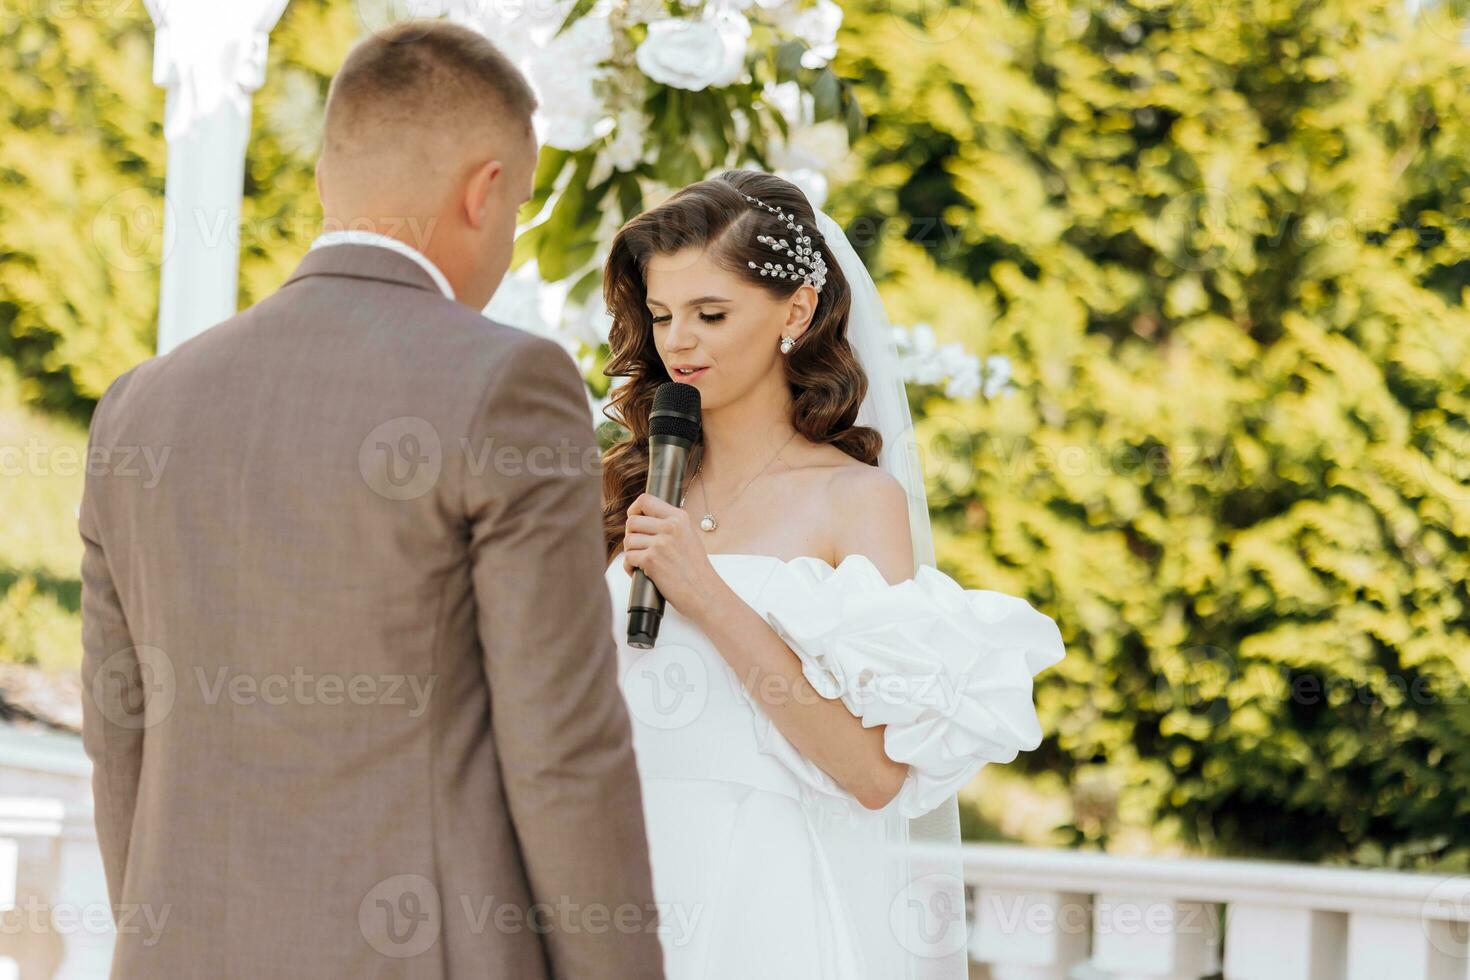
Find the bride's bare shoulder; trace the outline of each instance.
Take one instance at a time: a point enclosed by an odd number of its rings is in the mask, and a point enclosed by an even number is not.
[[[788,524],[793,533],[807,540],[807,549],[836,566],[848,555],[861,554],[872,560],[892,583],[909,577],[912,566],[907,493],[899,481],[879,467],[863,463],[831,445],[810,444],[782,470],[767,491],[780,503],[774,519]]]
[[[849,464],[834,467],[827,482],[826,495],[830,505],[832,546],[835,565],[849,554],[862,554],[874,562],[891,583],[908,579],[912,569],[911,537],[907,494],[902,484],[892,475],[878,467],[851,460]]]
[[[853,486],[860,486],[876,477],[887,476],[879,467],[866,464],[833,447],[828,447],[831,455],[824,461],[829,483]]]
[[[834,508],[861,515],[868,519],[890,517],[901,520],[907,527],[907,504],[906,493],[901,483],[884,469],[849,458],[849,463],[833,467],[829,475],[826,488]]]
[[[828,505],[849,501],[856,505],[872,506],[904,501],[905,492],[899,481],[879,467],[861,462],[834,446],[828,445],[812,445],[793,469],[799,472],[812,488],[819,491]]]

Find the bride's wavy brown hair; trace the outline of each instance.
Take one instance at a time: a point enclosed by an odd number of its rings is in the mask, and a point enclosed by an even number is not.
[[[726,170],[714,178],[686,186],[659,205],[632,218],[616,233],[604,272],[604,298],[613,322],[609,332],[610,358],[602,373],[629,379],[616,388],[603,414],[629,430],[629,436],[611,447],[603,456],[603,523],[606,557],[609,561],[623,539],[627,509],[646,486],[648,463],[648,423],[656,387],[671,380],[656,350],[646,298],[645,270],[650,257],[694,246],[707,249],[718,266],[780,298],[790,298],[802,281],[761,275],[761,263],[785,258],[756,240],[761,234],[790,239],[791,233],[777,216],[748,202],[741,194],[748,194],[792,216],[825,259],[827,270],[810,326],[781,360],[793,401],[792,424],[807,440],[834,445],[857,460],[876,466],[883,441],[875,429],[854,424],[868,381],[846,337],[851,300],[850,288],[818,228],[813,209],[797,185],[774,175],[752,170]]]

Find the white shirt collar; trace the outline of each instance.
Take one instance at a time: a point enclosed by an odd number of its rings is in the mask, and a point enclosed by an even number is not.
[[[432,279],[446,298],[454,300],[455,296],[452,286],[439,268],[417,249],[395,238],[366,230],[338,230],[319,235],[311,244],[309,250],[341,244],[368,245],[385,248],[405,256],[420,266]]]

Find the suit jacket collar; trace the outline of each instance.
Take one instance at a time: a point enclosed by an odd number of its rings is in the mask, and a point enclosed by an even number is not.
[[[286,286],[313,276],[332,276],[382,281],[425,290],[436,296],[443,295],[431,276],[409,257],[381,247],[359,244],[338,244],[309,251],[286,282]]]

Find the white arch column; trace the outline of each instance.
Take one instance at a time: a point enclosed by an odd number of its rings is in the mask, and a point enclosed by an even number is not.
[[[250,130],[252,95],[264,82],[269,35],[289,0],[145,0],[155,27],[154,83],[167,89],[165,124],[168,152],[157,352],[162,353],[236,312],[239,252],[239,223],[246,145]]]

